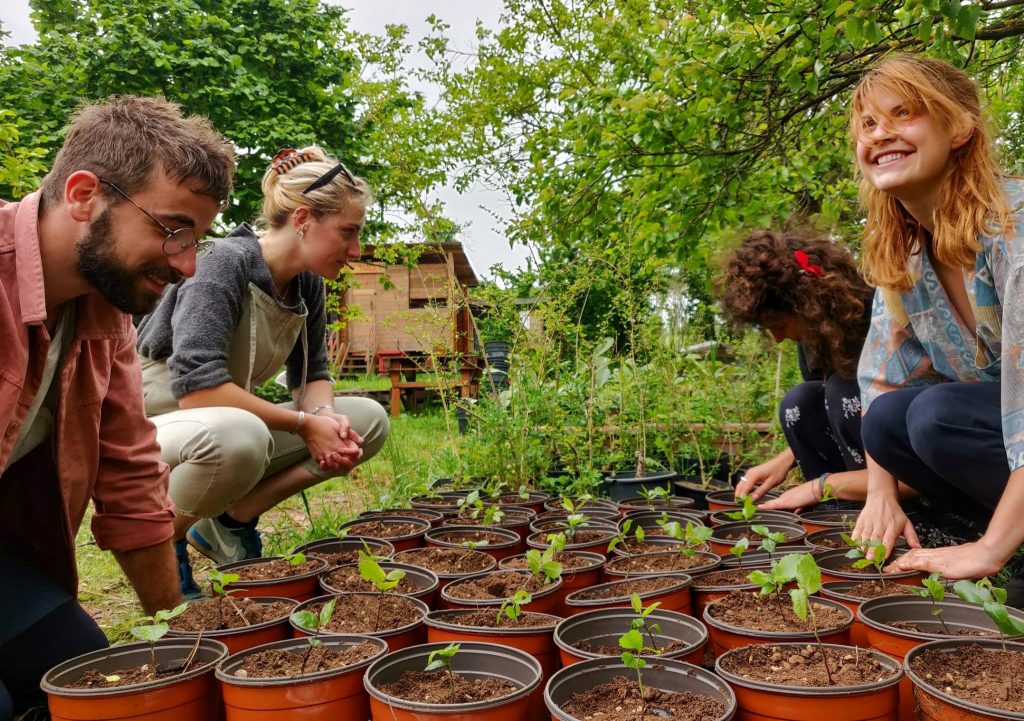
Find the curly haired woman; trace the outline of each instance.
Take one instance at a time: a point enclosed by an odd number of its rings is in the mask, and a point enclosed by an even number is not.
[[[749,235],[726,260],[724,271],[718,282],[718,294],[724,312],[732,321],[766,329],[777,343],[787,339],[797,342],[800,367],[804,381],[787,392],[780,406],[780,420],[789,447],[777,456],[748,470],[735,489],[738,496],[751,492],[756,500],[783,481],[795,462],[809,481],[768,504],[779,509],[812,506],[822,498],[826,477],[836,474],[829,482],[841,498],[863,500],[865,462],[860,430],[860,396],[857,380],[857,364],[869,324],[872,290],[865,284],[849,251],[828,240],[762,229]]]

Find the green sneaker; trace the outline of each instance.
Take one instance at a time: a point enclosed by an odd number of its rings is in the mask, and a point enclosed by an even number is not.
[[[189,545],[213,561],[218,565],[255,558],[262,557],[262,544],[256,526],[257,518],[242,528],[234,529],[226,527],[215,518],[203,518],[192,525],[186,536]]]

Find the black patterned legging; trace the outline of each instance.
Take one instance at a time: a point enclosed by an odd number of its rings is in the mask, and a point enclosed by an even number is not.
[[[861,437],[861,408],[859,387],[856,379],[849,379],[833,374],[824,381],[813,381],[801,383],[786,393],[780,406],[780,421],[787,440],[805,479],[814,479],[826,472],[834,473],[865,468],[864,447]]]

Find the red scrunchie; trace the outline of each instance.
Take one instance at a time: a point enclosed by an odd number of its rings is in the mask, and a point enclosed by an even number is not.
[[[797,262],[799,264],[802,273],[809,274],[815,276],[823,276],[823,270],[820,265],[811,263],[809,257],[805,251],[801,250],[796,250],[794,254]]]

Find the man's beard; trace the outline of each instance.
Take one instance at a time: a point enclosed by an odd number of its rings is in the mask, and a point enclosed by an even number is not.
[[[162,294],[138,286],[140,279],[147,275],[157,280],[173,284],[183,279],[180,273],[158,261],[152,261],[133,269],[127,267],[117,259],[114,249],[115,244],[109,207],[91,224],[85,236],[77,245],[78,271],[85,280],[110,303],[123,313],[135,315],[146,315],[155,308]]]

